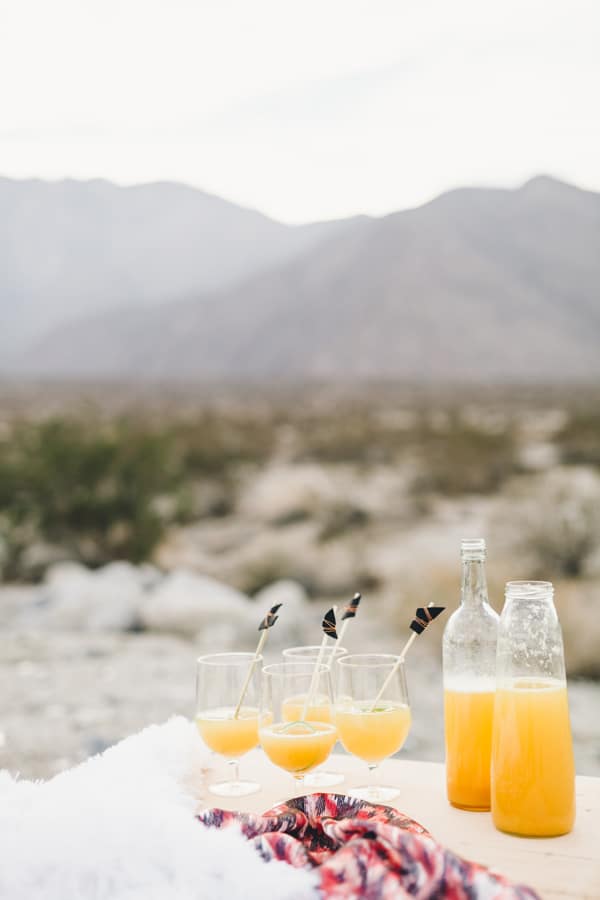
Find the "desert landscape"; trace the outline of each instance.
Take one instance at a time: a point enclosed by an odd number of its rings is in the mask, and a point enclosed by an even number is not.
[[[484,535],[488,545],[488,581],[491,604],[500,611],[506,580],[540,578],[553,581],[565,642],[577,767],[582,774],[600,774],[600,619],[600,395],[594,386],[416,387],[399,383],[251,385],[192,385],[22,384],[6,381],[1,390],[0,496],[3,585],[0,589],[0,619],[5,637],[0,654],[4,691],[0,710],[1,764],[28,777],[48,777],[151,722],[193,712],[194,658],[204,650],[254,647],[257,622],[271,603],[285,603],[268,651],[275,658],[284,646],[318,641],[322,611],[361,590],[364,603],[347,639],[350,649],[399,650],[415,607],[433,601],[453,611],[460,599],[460,538]],[[407,671],[415,724],[402,754],[412,758],[443,760],[440,649],[443,619],[414,647]]]

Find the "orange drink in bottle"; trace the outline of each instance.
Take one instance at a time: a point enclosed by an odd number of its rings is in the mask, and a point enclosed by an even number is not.
[[[485,682],[474,685],[476,690],[468,690],[468,681],[462,689],[444,689],[444,708],[447,778],[447,792],[451,803],[461,808],[477,811],[490,809],[490,770],[495,689],[493,683],[486,688]]]
[[[509,582],[506,587],[506,599],[499,626],[497,662],[497,688],[494,712],[491,783],[491,805],[493,822],[499,830],[530,837],[548,837],[568,833],[573,826],[575,815],[575,773],[567,694],[562,636],[553,600],[553,588],[550,582]]]
[[[498,616],[488,603],[485,569],[486,548],[484,540],[480,538],[461,541],[462,580],[460,606],[453,612],[444,630],[443,647],[444,703],[447,796],[450,803],[459,808],[475,811],[490,810],[490,776],[493,714],[496,679],[496,651],[498,624]]]
[[[575,817],[574,764],[566,685],[559,679],[520,678],[497,691],[495,713],[495,733],[493,751],[493,793],[492,808],[494,824],[502,831],[529,836],[550,836],[568,833],[572,829]]]

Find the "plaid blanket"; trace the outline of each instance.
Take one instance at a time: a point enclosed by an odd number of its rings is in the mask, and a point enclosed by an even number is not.
[[[359,897],[368,900],[389,900],[406,897],[422,899],[445,898],[452,900],[540,900],[532,889],[518,885],[480,865],[463,859],[442,846],[417,822],[389,807],[374,805],[342,795],[328,794],[313,794],[291,800],[269,810],[261,816],[214,809],[203,812],[197,817],[206,827],[223,828],[236,823],[265,860],[282,860],[295,867],[318,868],[321,896],[330,900],[347,900]]]

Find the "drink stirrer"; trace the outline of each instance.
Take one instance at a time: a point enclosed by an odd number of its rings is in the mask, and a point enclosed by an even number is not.
[[[371,712],[374,710],[404,660],[408,650],[416,638],[424,631],[431,621],[439,616],[444,611],[445,607],[438,607],[431,603],[425,608],[419,607],[415,612],[415,618],[411,621],[410,626],[413,633],[409,638],[403,648],[396,663],[385,680],[371,707]]]
[[[349,603],[345,608],[342,617],[342,625],[339,634],[338,640],[339,646],[343,647],[343,640],[350,621],[350,620],[356,616],[357,609],[361,601],[361,594],[357,592]]]
[[[329,636],[337,642],[338,638],[336,627],[336,605],[329,610],[325,614],[322,621],[323,637],[313,672],[308,693],[305,699],[302,715],[302,720],[305,721],[309,709],[317,686],[319,672],[327,647],[327,641]]]
[[[253,660],[251,662],[249,670],[241,692],[241,695],[234,713],[234,719],[238,718],[240,713],[243,701],[249,686],[252,674],[264,647],[268,636],[269,629],[274,625],[278,618],[277,612],[281,608],[282,604],[276,604],[271,608],[267,614],[262,620],[258,628],[259,632],[261,632]]]

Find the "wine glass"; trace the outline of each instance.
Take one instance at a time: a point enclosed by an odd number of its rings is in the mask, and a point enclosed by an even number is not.
[[[306,773],[304,780],[305,785],[312,787],[328,787],[337,785],[343,782],[345,777],[342,773],[332,770],[322,770]],[[283,649],[283,658],[293,661],[308,661],[314,666],[319,657],[320,651],[320,645],[305,645]],[[338,659],[347,654],[347,650],[336,645],[327,647],[322,659],[323,664],[329,666],[335,700],[337,670],[335,663]],[[312,707],[307,712],[307,719],[311,721]]]
[[[330,671],[328,666],[304,662],[285,662],[264,666],[262,676],[259,735],[261,746],[271,762],[293,775],[300,790],[304,788],[304,774],[327,760],[336,740],[336,729],[333,723],[334,712]]]
[[[396,656],[384,654],[354,654],[340,658],[337,662],[338,688],[335,719],[339,738],[347,751],[365,761],[370,773],[374,772],[382,761],[397,752],[403,745],[410,729],[411,715],[403,660]],[[400,790],[391,786],[379,786],[369,784],[347,791],[352,796],[372,802],[387,802],[398,796]]]
[[[239,780],[239,757],[258,745],[260,676],[263,659],[251,653],[239,652],[210,654],[199,657],[197,661],[196,704],[196,725],[201,736],[210,749],[227,759],[232,771],[232,778],[208,786],[208,790],[214,794],[228,797],[243,796],[259,792],[260,786],[256,781]],[[243,690],[243,700],[240,705]]]

